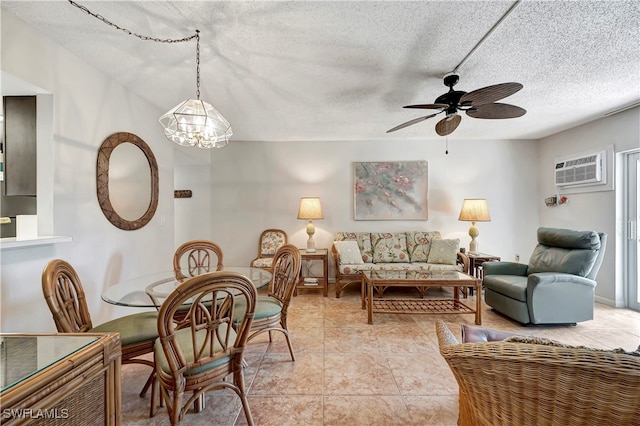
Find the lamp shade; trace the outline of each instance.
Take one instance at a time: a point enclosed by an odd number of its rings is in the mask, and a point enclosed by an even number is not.
[[[297,218],[300,219],[310,220],[323,219],[323,214],[321,205],[319,197],[301,197]]]
[[[467,221],[476,222],[491,221],[487,203],[486,199],[464,199],[464,200],[459,216],[459,221]]]

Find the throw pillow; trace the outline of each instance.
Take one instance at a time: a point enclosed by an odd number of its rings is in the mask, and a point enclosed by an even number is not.
[[[458,239],[436,239],[432,240],[427,263],[436,264],[442,264],[455,265],[456,263],[460,240]]]
[[[366,232],[337,232],[335,238],[336,241],[351,240],[356,240],[362,256],[362,260],[366,263],[373,263],[373,251],[371,243],[370,233]]]
[[[339,260],[340,264],[347,264],[351,265],[364,263],[358,246],[358,242],[354,240],[346,240],[344,241],[336,241],[333,243],[337,250],[339,255]]]
[[[514,334],[483,327],[464,324],[461,325],[462,343],[469,343],[483,342],[496,341],[502,341],[510,337],[514,336]]]
[[[583,349],[598,352],[608,352],[636,356],[640,357],[640,346],[634,351],[627,351],[622,348],[618,348],[610,350],[594,348],[582,345],[577,346],[566,344],[550,339],[541,337],[529,336],[523,336],[515,335],[504,340],[505,342],[509,342],[553,346],[572,349]]]
[[[438,231],[428,232],[416,231],[414,232],[407,232],[407,250],[408,250],[411,262],[427,262],[429,252],[432,240],[441,238]]]

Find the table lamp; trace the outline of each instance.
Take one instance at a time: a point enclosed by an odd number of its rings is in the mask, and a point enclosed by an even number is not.
[[[461,221],[471,221],[472,225],[469,229],[469,233],[471,240],[469,247],[469,252],[473,254],[478,254],[478,243],[476,239],[479,235],[479,231],[475,224],[479,221],[491,221],[486,199],[464,199],[464,201],[460,212],[459,219]]]
[[[307,241],[307,247],[306,251],[310,253],[316,252],[315,243],[313,239],[313,234],[316,232],[312,220],[317,219],[323,219],[322,207],[318,197],[301,197],[297,218],[309,221],[306,230],[309,237]]]

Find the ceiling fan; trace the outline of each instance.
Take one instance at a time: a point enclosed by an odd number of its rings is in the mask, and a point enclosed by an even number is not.
[[[469,117],[485,119],[499,119],[516,118],[525,114],[526,110],[514,105],[495,102],[513,94],[523,88],[522,84],[513,82],[498,84],[481,88],[470,92],[459,91],[452,88],[459,82],[459,75],[455,73],[448,73],[444,78],[444,85],[449,87],[449,91],[437,97],[433,104],[422,104],[405,106],[403,108],[440,110],[436,113],[414,119],[399,125],[387,131],[389,133],[423,121],[445,112],[446,116],[436,123],[435,130],[438,135],[445,136],[455,131],[461,121],[460,111],[464,111]]]

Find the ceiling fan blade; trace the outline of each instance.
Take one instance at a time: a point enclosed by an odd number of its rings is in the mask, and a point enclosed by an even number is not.
[[[489,104],[474,106],[473,108],[466,111],[467,115],[474,118],[489,119],[501,119],[516,118],[522,116],[526,113],[526,110],[517,106],[503,103],[489,103]]]
[[[437,114],[433,114],[422,117],[417,118],[404,123],[397,126],[389,130],[385,133],[389,133],[409,126],[420,122],[428,119],[433,117],[438,114],[436,113]]]
[[[458,113],[454,115],[450,116],[444,118],[437,123],[435,127],[436,133],[441,136],[445,136],[451,133],[456,130],[461,121],[461,117]]]
[[[418,104],[416,105],[412,105],[404,106],[403,108],[424,109],[445,109],[449,107],[449,105],[447,104]]]
[[[523,84],[512,82],[508,83],[504,83],[485,87],[467,93],[460,98],[460,105],[467,106],[474,106],[492,103],[509,96],[523,88]]]

